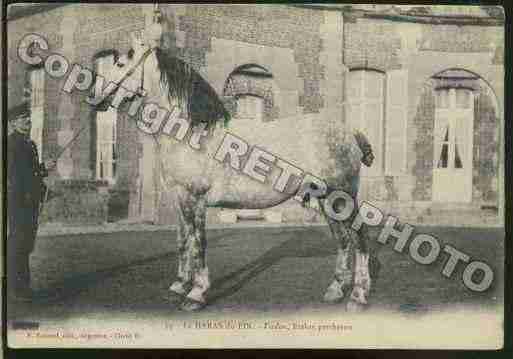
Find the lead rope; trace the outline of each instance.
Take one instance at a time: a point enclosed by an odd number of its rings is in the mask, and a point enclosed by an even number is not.
[[[141,80],[140,88],[139,89],[141,94],[145,93],[144,92],[144,78],[145,64],[146,58],[145,58],[143,63],[142,63]]]
[[[139,60],[121,79],[116,85],[115,89],[104,98],[106,98],[119,88],[120,85],[130,76],[131,76],[137,67],[142,64],[142,73],[141,84],[140,89],[142,94],[144,90],[144,75],[145,61],[154,49],[150,48],[143,55]],[[55,158],[56,162],[62,155],[78,138],[88,125],[89,124],[85,124],[77,133],[62,149]],[[42,211],[45,203],[48,199],[49,194],[49,190],[47,187],[44,194],[44,198],[40,205],[39,212],[40,214]]]

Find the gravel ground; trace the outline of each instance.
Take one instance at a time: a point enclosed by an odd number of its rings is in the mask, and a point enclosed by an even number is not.
[[[40,236],[31,259],[34,289],[49,290],[59,295],[54,301],[19,305],[7,304],[10,318],[49,321],[75,320],[111,312],[128,313],[142,318],[149,315],[168,316],[180,315],[177,309],[178,300],[166,292],[177,270],[175,239],[175,233],[171,230],[138,232],[131,231],[96,234]],[[332,279],[335,256],[335,245],[328,234],[327,226],[305,227],[212,229],[208,231],[208,259],[212,285],[209,297],[210,305],[205,308],[206,312],[250,312],[289,311],[326,306],[321,301],[324,291]],[[492,308],[503,303],[503,274],[504,234],[502,230],[486,228],[478,229],[425,227],[416,229],[420,232],[433,234],[443,243],[448,243],[476,259],[485,261],[493,267],[496,275],[493,286],[485,293],[474,293],[465,288],[461,280],[462,267],[458,269],[451,280],[442,276],[440,272],[448,256],[442,254],[434,264],[425,266],[413,262],[406,253],[400,254],[394,251],[391,244],[382,245],[374,243],[380,250],[379,258],[383,265],[371,299],[371,308],[390,312],[413,311],[419,314],[446,310],[454,306],[467,305]]]

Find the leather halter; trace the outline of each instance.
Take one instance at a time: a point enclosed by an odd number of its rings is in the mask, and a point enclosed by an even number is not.
[[[153,48],[149,48],[141,57],[134,66],[131,67],[119,81],[115,83],[116,87],[107,95],[104,97],[106,98],[116,92],[124,81],[133,74],[138,67],[142,65],[141,81],[140,90],[144,90],[144,64],[149,55],[155,50]]]

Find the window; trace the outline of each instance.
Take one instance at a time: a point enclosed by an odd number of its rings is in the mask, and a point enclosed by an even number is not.
[[[273,80],[273,76],[268,70],[261,66],[254,64],[247,64],[238,67],[231,73],[226,81],[223,91],[223,96],[230,97],[236,100],[236,105],[232,110],[234,117],[238,119],[251,119],[265,122],[275,120],[278,116],[278,108],[275,104],[275,85]]]
[[[105,180],[111,182],[115,182],[117,161],[117,130],[116,126],[117,114],[116,109],[110,107],[105,111],[100,111],[96,113],[97,144],[96,155],[96,179]],[[110,78],[109,74],[115,62],[114,55],[110,54],[109,55],[100,57],[96,59],[96,72],[106,78]]]
[[[473,113],[473,95],[471,90],[461,88],[437,89],[436,96],[435,157],[434,167],[440,169],[461,169],[468,165],[467,157],[469,132],[467,129],[469,121],[472,121]]]
[[[31,138],[37,146],[40,162],[42,160],[43,142],[44,114],[44,99],[45,77],[44,68],[30,70],[29,76],[31,97],[31,113],[32,127],[30,135]]]
[[[372,146],[375,157],[374,164],[369,168],[362,166],[362,176],[375,176],[382,173],[383,165],[383,137],[384,89],[384,74],[378,71],[366,70],[355,70],[347,73],[346,82],[345,91],[346,99],[344,104],[346,116],[350,131],[359,130],[365,134]]]
[[[264,102],[262,98],[257,96],[251,95],[241,95],[237,97],[237,107],[236,118],[243,119],[252,119],[256,120],[261,121],[263,117]]]

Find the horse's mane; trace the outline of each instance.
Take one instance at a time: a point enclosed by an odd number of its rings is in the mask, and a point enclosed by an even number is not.
[[[171,104],[175,98],[181,104],[186,105],[187,114],[193,126],[202,123],[206,123],[208,128],[214,128],[217,121],[223,120],[226,125],[231,117],[215,90],[191,66],[182,60],[170,55],[157,47],[156,54],[158,65],[161,75],[160,81],[163,88],[168,89],[167,97]]]

